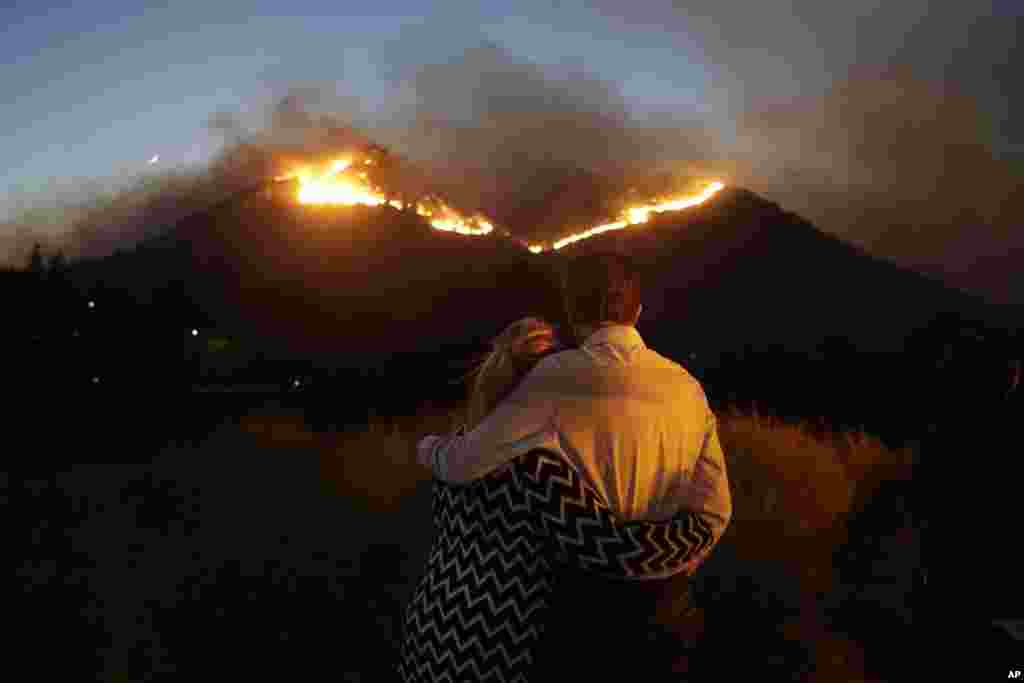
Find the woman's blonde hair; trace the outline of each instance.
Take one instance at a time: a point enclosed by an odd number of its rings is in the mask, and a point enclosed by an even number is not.
[[[541,358],[559,349],[555,328],[545,320],[535,317],[526,317],[509,324],[492,342],[492,350],[468,374],[471,383],[465,420],[467,432],[480,423],[507,396]]]

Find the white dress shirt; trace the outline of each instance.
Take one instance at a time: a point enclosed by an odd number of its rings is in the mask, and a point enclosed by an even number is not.
[[[436,477],[451,482],[466,482],[486,475],[518,456],[538,447],[561,453],[577,466],[582,476],[602,494],[614,512],[626,519],[665,520],[684,510],[705,514],[715,529],[716,544],[731,519],[732,506],[724,458],[712,412],[700,383],[684,368],[647,347],[634,326],[616,325],[597,329],[580,348],[555,353],[542,359],[500,405],[471,432],[423,438],[417,448],[420,461],[433,466]]]

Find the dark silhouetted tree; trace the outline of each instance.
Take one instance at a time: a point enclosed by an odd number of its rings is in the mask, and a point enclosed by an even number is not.
[[[50,257],[47,270],[49,275],[52,276],[62,277],[66,275],[67,269],[67,261],[62,250],[58,250],[55,254]]]
[[[44,274],[46,269],[42,252],[41,245],[37,242],[34,246],[29,259],[28,271],[33,274],[40,277]]]

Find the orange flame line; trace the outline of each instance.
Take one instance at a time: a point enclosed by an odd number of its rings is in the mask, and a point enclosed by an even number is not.
[[[632,208],[627,210],[627,219],[597,226],[582,232],[568,236],[554,243],[550,249],[558,250],[572,243],[609,231],[622,229],[629,225],[644,223],[649,219],[651,213],[657,213],[680,210],[701,204],[709,199],[726,186],[719,181],[713,181],[703,192],[698,195],[652,205]],[[547,250],[542,244],[530,245],[529,250],[533,253],[539,253]]]
[[[345,205],[362,204],[377,206],[385,203],[400,210],[405,208],[405,204],[397,200],[388,200],[379,189],[360,186],[360,181],[336,178],[354,164],[351,159],[339,159],[331,162],[328,172],[319,174],[306,165],[289,173],[275,177],[275,181],[299,180],[298,202],[305,204],[326,204]],[[557,250],[576,242],[609,231],[622,229],[629,225],[647,222],[651,213],[681,210],[703,203],[723,188],[723,183],[715,180],[700,194],[671,201],[627,209],[624,219],[597,226],[554,242],[550,249]],[[487,235],[495,229],[482,215],[466,219],[436,198],[431,198],[437,209],[418,202],[415,207],[416,213],[427,218],[434,229],[466,235]],[[549,250],[543,244],[525,245],[532,254]],[[364,170],[356,173],[362,182],[368,177]],[[365,159],[363,165],[372,165],[372,159]]]

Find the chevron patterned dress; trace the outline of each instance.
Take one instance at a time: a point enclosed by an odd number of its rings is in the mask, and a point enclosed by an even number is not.
[[[569,567],[612,578],[629,579],[677,574],[714,545],[713,531],[700,515],[685,513],[664,522],[618,520],[595,489],[585,484],[573,465],[558,453],[537,449],[515,459],[509,466],[469,484],[452,484],[434,479],[433,517],[437,532],[425,571],[406,609],[397,671],[405,683],[484,681],[506,683],[529,681],[536,647],[545,634],[545,621],[557,567]]]

